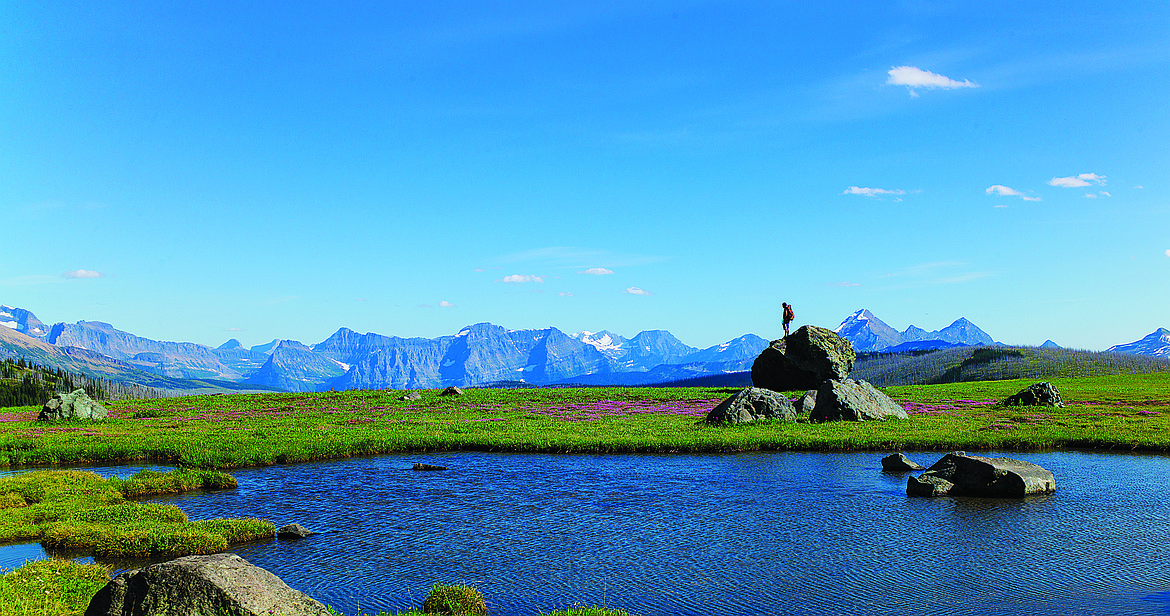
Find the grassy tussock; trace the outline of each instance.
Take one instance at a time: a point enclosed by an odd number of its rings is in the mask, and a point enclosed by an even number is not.
[[[29,561],[18,569],[0,574],[0,616],[71,616],[83,614],[91,599],[109,580],[108,572],[101,565],[82,565],[70,560],[54,560]]]
[[[0,499],[14,499],[7,495],[16,495],[25,505],[0,509],[0,541],[39,540],[45,548],[91,552],[98,557],[114,558],[206,554],[222,551],[230,544],[274,536],[276,527],[268,521],[247,518],[189,521],[185,513],[174,505],[146,504],[127,501],[128,496],[139,497],[201,487],[235,485],[235,480],[222,472],[178,470],[172,473],[143,471],[128,479],[104,479],[93,473],[78,471],[34,471],[0,479]]]
[[[450,615],[473,614],[484,614],[487,610],[484,598],[481,592],[475,588],[467,585],[449,585],[435,584],[429,595],[424,601],[421,608],[422,612],[426,614],[441,614]]]

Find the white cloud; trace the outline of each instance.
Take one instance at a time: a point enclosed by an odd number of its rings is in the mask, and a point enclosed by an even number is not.
[[[1133,187],[1136,189],[1142,189],[1145,187],[1141,185],[1137,185]]]
[[[994,205],[993,208],[1007,208],[1010,206],[1002,204],[996,204],[998,205]]]
[[[1099,194],[1103,196],[1110,197],[1111,197],[1111,193],[1110,193],[1106,191],[1099,191]]]
[[[1095,199],[1098,198],[1098,195],[1090,193],[1086,193],[1084,196],[1087,198]]]
[[[543,283],[544,279],[540,276],[532,275],[526,275],[515,274],[511,275],[507,275],[496,282],[513,283],[525,283],[530,282]]]
[[[1166,256],[1169,257],[1170,257],[1170,249],[1167,249],[1165,252]]]
[[[652,293],[637,287],[627,287],[624,292],[628,294],[640,295],[644,296],[648,296],[652,295]]]
[[[1084,173],[1075,176],[1063,177],[1055,177],[1048,181],[1048,184],[1052,186],[1070,188],[1091,186],[1091,184],[1106,185],[1106,176],[1099,176],[1094,173]]]
[[[79,270],[71,271],[63,273],[62,276],[66,278],[77,279],[99,278],[106,277],[106,274],[96,271],[80,269]]]
[[[862,286],[858,283],[847,281],[841,281],[839,282],[833,283],[829,286],[840,287],[855,287]]]
[[[901,189],[887,189],[851,186],[839,194],[845,194],[860,195],[869,197],[873,197],[883,195],[902,195],[906,192]]]
[[[912,88],[922,88],[929,89],[940,88],[945,89],[968,88],[975,88],[980,86],[970,80],[958,81],[942,75],[911,66],[898,66],[889,69],[887,83],[893,85],[902,85],[911,88],[910,93],[911,97],[918,97],[917,92]]]
[[[455,307],[455,305],[449,301],[443,300],[438,303],[439,307],[446,308],[450,308]]]
[[[577,272],[581,274],[598,275],[609,275],[614,274],[614,271],[606,268],[600,267],[592,267],[582,271]]]
[[[565,297],[570,297],[574,295],[572,292],[558,292],[558,296]]]
[[[1027,201],[1040,201],[1041,197],[1030,197],[1021,192],[1004,185],[993,185],[984,190],[987,195],[1010,196],[1018,196]]]
[[[243,328],[234,327],[230,327],[232,328],[228,328],[228,331],[235,332],[242,332],[247,330]]]

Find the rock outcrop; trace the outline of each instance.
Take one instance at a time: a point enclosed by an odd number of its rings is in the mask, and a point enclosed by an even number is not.
[[[1001,404],[1005,406],[1034,406],[1065,407],[1061,395],[1057,389],[1049,382],[1039,382],[1003,400]]]
[[[450,386],[443,390],[437,395],[442,396],[459,396],[464,394],[463,390],[456,386]]]
[[[817,422],[848,420],[854,421],[873,420],[883,420],[889,418],[906,419],[908,415],[903,408],[886,395],[864,380],[858,381],[846,380],[828,380],[822,383],[817,393],[815,407],[810,414],[809,420]]]
[[[736,424],[764,420],[796,421],[797,412],[791,401],[781,394],[771,390],[755,387],[743,389],[725,400],[707,414],[706,422],[716,424]]]
[[[881,463],[884,472],[904,472],[924,470],[924,467],[914,462],[902,453],[895,453],[882,458]]]
[[[415,401],[421,399],[422,395],[415,391],[412,391],[397,398],[400,401]]]
[[[56,394],[44,404],[38,417],[38,421],[70,419],[101,420],[108,417],[108,411],[104,406],[90,398],[84,389],[78,389],[68,394]]]
[[[775,391],[809,390],[818,388],[822,382],[830,379],[843,380],[847,378],[853,366],[856,356],[850,342],[828,329],[805,325],[785,338],[774,341],[756,358],[751,371],[753,385]]]
[[[969,455],[964,452],[953,452],[947,454],[918,477],[910,477],[907,481],[907,494],[911,496],[966,496],[1012,498],[1020,498],[1031,495],[1051,493],[1055,491],[1055,479],[1051,472],[1033,463],[1007,458],[991,458]]]
[[[204,556],[188,556],[122,573],[113,579],[94,596],[85,612],[85,616],[165,616],[194,614],[248,616],[331,616],[327,607],[305,594],[289,587],[276,576],[234,554],[215,554]]]

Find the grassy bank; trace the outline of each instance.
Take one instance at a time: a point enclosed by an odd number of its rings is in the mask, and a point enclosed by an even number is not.
[[[507,390],[470,390],[461,397],[442,397],[429,390],[418,401],[398,401],[396,391],[356,391],[301,394],[220,395],[110,403],[113,419],[98,423],[35,423],[37,408],[22,406],[0,416],[0,465],[29,465],[153,460],[203,468],[228,468],[396,452],[459,450],[578,453],[713,452],[755,450],[857,450],[1094,448],[1161,451],[1170,450],[1170,373],[1055,380],[1067,404],[1065,409],[1001,409],[992,404],[1025,387],[1031,381],[998,381],[886,388],[887,392],[907,408],[911,419],[902,421],[814,424],[805,422],[716,427],[698,421],[733,390],[713,388],[604,388]]]

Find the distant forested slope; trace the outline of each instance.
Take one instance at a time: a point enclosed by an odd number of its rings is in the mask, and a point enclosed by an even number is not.
[[[131,398],[161,397],[162,393],[153,389],[136,385],[119,383],[43,366],[21,358],[16,360],[8,358],[0,362],[0,408],[16,406],[42,405],[56,393],[66,393],[83,388],[90,397],[99,400]]]

